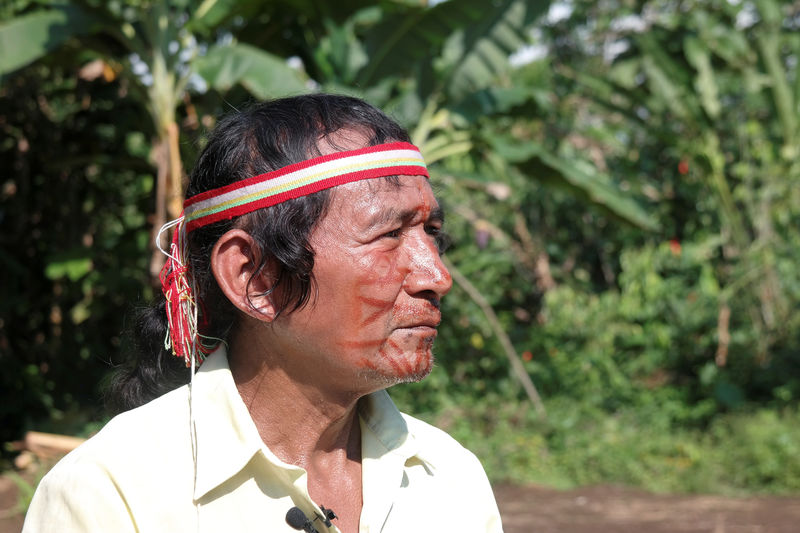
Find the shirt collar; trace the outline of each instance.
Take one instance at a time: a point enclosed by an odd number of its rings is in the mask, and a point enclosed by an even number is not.
[[[424,462],[429,463],[421,456],[419,443],[410,431],[406,420],[394,404],[386,390],[381,390],[364,397],[359,403],[359,413],[362,423],[362,455],[367,450],[380,450],[401,456],[405,460],[416,457]]]
[[[190,410],[193,414],[193,423],[196,451],[196,472],[194,498],[199,499],[238,473],[260,452],[272,464],[287,473],[287,483],[303,474],[303,469],[284,462],[272,453],[264,444],[246,406],[240,396],[229,368],[225,346],[221,345],[216,351],[208,356],[194,378]],[[421,455],[418,443],[410,432],[406,420],[396,407],[384,389],[366,396],[360,400],[358,406],[362,430],[362,454],[365,459],[370,455],[393,454],[404,463],[415,457],[428,467],[433,468],[432,464]]]

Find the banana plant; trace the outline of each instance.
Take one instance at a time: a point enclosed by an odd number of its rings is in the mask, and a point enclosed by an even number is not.
[[[784,255],[791,243],[786,239],[795,229],[775,212],[797,213],[798,141],[800,118],[800,87],[795,59],[800,53],[800,41],[786,22],[798,14],[796,5],[776,0],[759,0],[750,4],[691,2],[685,11],[673,10],[667,2],[652,0],[637,7],[643,29],[609,30],[606,39],[625,42],[628,49],[594,71],[576,71],[561,65],[557,72],[574,83],[577,92],[601,108],[625,117],[631,126],[682,158],[677,173],[701,182],[710,195],[713,218],[719,221],[721,267],[716,270],[723,291],[720,314],[735,300],[751,325],[759,334],[757,357],[764,364],[771,344],[789,333],[784,329],[792,311],[786,291],[793,283],[778,262],[790,263]],[[584,8],[595,9],[594,3],[586,2]]]
[[[24,66],[58,49],[68,42],[75,41],[128,80],[133,96],[149,114],[153,128],[151,158],[156,170],[154,232],[164,223],[167,217],[176,218],[181,212],[183,171],[176,113],[193,79],[202,78],[209,87],[224,91],[239,82],[261,98],[306,90],[304,75],[286,64],[285,60],[268,52],[234,42],[226,43],[208,42],[216,27],[231,19],[244,4],[256,4],[221,0],[135,0],[123,3],[86,0],[72,0],[62,2],[55,1],[0,24],[0,43],[4,52],[0,56],[0,75],[5,79]],[[161,256],[154,251],[151,272],[155,278],[160,269]],[[76,57],[76,71],[80,66]]]

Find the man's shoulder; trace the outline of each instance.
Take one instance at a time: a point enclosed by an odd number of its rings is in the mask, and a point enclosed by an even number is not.
[[[459,442],[443,430],[421,419],[404,412],[400,412],[407,425],[410,434],[414,435],[414,437],[427,443],[431,443],[456,450],[463,450],[467,451]]]
[[[109,466],[116,463],[134,463],[141,459],[152,460],[155,451],[167,449],[171,446],[180,446],[179,441],[188,439],[188,396],[185,387],[180,387],[141,406],[114,416],[100,431],[67,455],[57,466],[64,468],[74,465],[92,463]]]
[[[420,419],[405,413],[401,413],[407,425],[409,434],[413,436],[420,449],[420,455],[439,468],[448,466],[460,469],[471,468],[478,469],[483,476],[483,468],[475,455],[445,431]]]
[[[477,456],[444,431],[415,417],[402,413],[403,417],[406,421],[409,433],[414,439],[418,448],[416,456],[424,464],[429,466],[425,479],[432,482],[433,491],[426,493],[430,501],[442,502],[442,498],[471,511],[471,531],[502,531],[501,522],[490,484],[482,465]]]
[[[97,433],[60,460],[42,479],[34,496],[26,522],[26,531],[52,531],[52,524],[58,523],[64,531],[134,531],[130,521],[132,509],[151,509],[153,515],[158,515],[159,502],[165,492],[186,500],[185,494],[191,494],[192,482],[192,460],[189,427],[187,392],[179,388],[142,406],[115,416]],[[87,526],[103,523],[104,529]]]
[[[107,438],[117,438],[143,427],[148,429],[147,433],[152,435],[154,431],[173,433],[181,430],[188,424],[189,406],[189,399],[188,386],[184,385],[148,402],[138,407],[116,415],[101,431],[98,436],[104,433],[108,434]]]

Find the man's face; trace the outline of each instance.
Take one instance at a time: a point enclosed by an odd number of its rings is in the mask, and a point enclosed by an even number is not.
[[[436,238],[442,226],[442,215],[427,179],[419,176],[401,176],[399,186],[380,178],[342,185],[334,189],[330,209],[312,233],[310,242],[315,254],[314,276],[315,284],[310,303],[304,308],[280,317],[272,324],[286,345],[278,347],[287,357],[296,357],[305,378],[339,387],[352,387],[355,392],[375,390],[400,382],[419,380],[430,372],[433,363],[432,346],[440,319],[439,301],[452,287],[451,277],[440,259]]]

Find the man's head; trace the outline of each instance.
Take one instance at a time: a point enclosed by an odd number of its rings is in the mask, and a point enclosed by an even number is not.
[[[407,172],[394,177],[385,177],[337,187],[195,229],[188,234],[184,260],[192,276],[199,310],[202,335],[228,341],[236,324],[259,322],[251,313],[270,312],[274,319],[264,330],[296,327],[304,316],[333,331],[346,322],[351,325],[348,339],[335,340],[345,351],[339,353],[345,361],[360,362],[363,377],[385,379],[387,383],[418,378],[430,369],[430,343],[434,333],[424,330],[438,320],[438,300],[450,285],[450,278],[437,256],[434,243],[440,215],[426,180]],[[360,100],[343,96],[309,95],[257,104],[223,118],[215,129],[192,172],[186,196],[193,197],[327,153],[409,139],[406,131],[378,110]],[[190,380],[182,361],[164,346],[170,304],[163,299],[153,307],[140,310],[132,333],[135,350],[116,374],[107,389],[107,404],[112,413],[134,408]],[[234,304],[216,281],[210,257],[221,250],[221,237],[240,230],[253,244],[247,252],[253,260],[244,278],[251,307]],[[367,232],[379,229],[382,222],[401,222],[396,228],[387,228],[378,240],[390,242],[404,231],[407,237],[397,249],[404,251],[392,260],[391,247],[373,260],[366,257],[355,263],[359,268],[344,271],[345,263],[329,256],[334,250],[331,240],[349,226],[343,222],[352,215],[370,215],[372,219],[351,220],[350,229]],[[349,314],[333,325],[307,313],[321,313],[330,294],[352,297]],[[410,345],[409,358],[383,357],[395,350],[391,343],[401,347]],[[353,275],[347,285],[333,276],[349,272]],[[416,274],[429,272],[428,281]],[[347,242],[342,238],[332,241],[338,245]],[[262,309],[267,299],[272,309]],[[340,344],[350,342],[349,350]]]
[[[362,303],[347,304],[352,315],[351,325],[360,323],[357,333],[350,333],[350,340],[339,339],[340,344],[349,342],[351,352],[358,343],[392,342],[381,348],[382,352],[396,351],[397,339],[390,339],[387,332],[376,331],[384,314],[383,328],[419,327],[411,336],[419,336],[417,352],[423,354],[415,362],[391,363],[409,367],[404,380],[426,374],[430,367],[430,346],[435,332],[430,324],[438,321],[438,300],[450,287],[449,277],[435,252],[442,217],[425,177],[395,176],[342,185],[196,229],[189,233],[189,263],[208,322],[203,334],[226,339],[232,326],[243,318],[241,313],[271,322],[283,314],[292,316],[278,321],[273,327],[313,317],[314,324],[324,324],[326,316],[320,310],[326,308],[330,311],[346,304],[336,299],[345,291]],[[188,198],[325,154],[337,153],[395,141],[408,141],[408,134],[380,111],[359,100],[342,96],[312,95],[263,103],[226,118],[218,125],[193,172],[187,194]],[[330,251],[343,242],[391,221],[399,232],[413,221],[421,232],[402,247],[403,264],[371,281],[362,277],[357,286],[343,287],[344,277],[333,283],[334,276],[322,275],[324,263],[331,267],[327,273],[349,275],[359,266],[331,257]],[[417,296],[402,305],[384,291],[382,303],[368,294],[385,288],[404,271],[407,277],[415,278],[423,266],[437,280],[433,286],[416,291]],[[229,259],[233,248],[249,255],[247,269],[237,275],[247,283],[240,291],[222,279],[217,259],[221,249]],[[415,324],[412,314],[422,315],[424,324]],[[232,235],[246,237],[245,241],[225,240]],[[366,372],[375,361],[361,360]],[[245,302],[237,301],[236,291],[245,295]],[[360,338],[373,329],[373,339]]]

